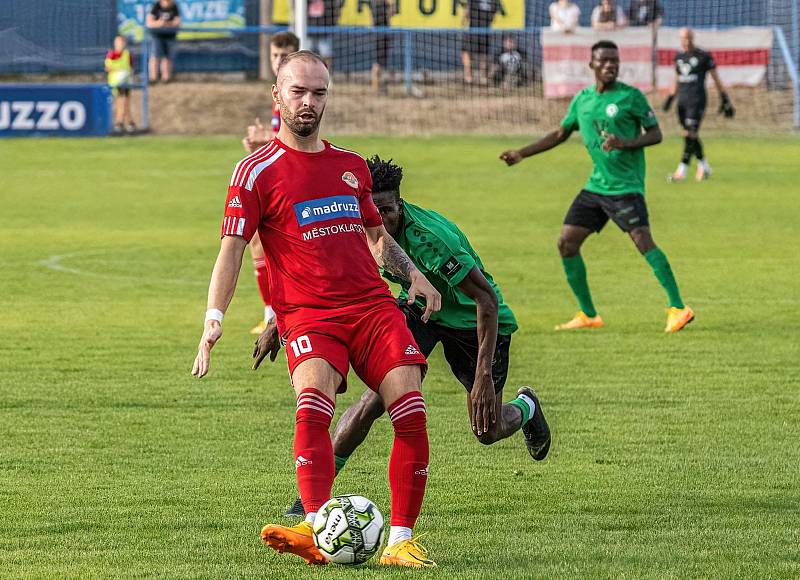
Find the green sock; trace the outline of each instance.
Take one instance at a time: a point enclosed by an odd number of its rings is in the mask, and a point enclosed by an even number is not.
[[[680,308],[684,308],[684,304],[681,298],[678,286],[666,255],[657,246],[643,255],[652,268],[656,277],[666,293],[671,307]]]
[[[561,258],[568,282],[577,299],[581,309],[587,316],[592,317],[597,315],[588,285],[585,265],[581,255],[579,254],[572,257]]]
[[[508,402],[508,404],[519,408],[522,416],[521,425],[525,425],[528,421],[533,413],[535,405],[534,401],[525,395],[523,394]]]
[[[337,475],[345,465],[350,456],[334,456],[335,462],[335,475]]]

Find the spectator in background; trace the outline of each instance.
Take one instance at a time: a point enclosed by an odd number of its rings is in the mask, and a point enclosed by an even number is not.
[[[390,35],[379,32],[375,36],[376,47],[376,57],[371,69],[371,82],[373,91],[379,94],[386,94],[387,91],[385,82],[382,74],[382,69],[388,68],[388,57],[390,49]],[[394,5],[393,0],[372,0],[370,5],[372,12],[373,27],[388,27],[390,24],[390,20],[394,12]]]
[[[181,19],[179,9],[175,0],[156,0],[146,18],[146,24],[153,41],[153,54],[150,59],[149,66],[149,74],[152,82],[157,82],[160,73],[161,80],[166,83],[171,81],[173,67],[174,47],[178,29],[181,24]]]
[[[549,7],[550,23],[551,30],[558,32],[573,33],[578,25],[581,12],[579,7],[575,3],[570,0],[558,0],[551,3]]]
[[[656,28],[660,26],[663,15],[663,9],[658,0],[631,0],[630,4],[627,11],[628,26],[648,26],[655,23]]]
[[[462,60],[465,84],[473,84],[472,56],[477,57],[477,69],[479,73],[479,82],[484,85],[488,84],[488,58],[490,42],[490,35],[486,32],[467,33],[462,48]],[[498,0],[468,0],[464,14],[465,23],[472,29],[478,28],[483,29],[490,28],[499,7]]]
[[[592,28],[596,30],[608,31],[626,27],[626,18],[624,12],[621,7],[617,6],[614,0],[601,0],[600,4],[594,8],[591,17]]]
[[[496,53],[490,76],[494,85],[498,87],[502,85],[504,89],[509,89],[513,87],[517,87],[527,83],[527,55],[525,51],[517,47],[516,38],[510,34],[503,34],[503,46],[501,50]]]
[[[114,132],[120,134],[126,131],[130,133],[136,132],[136,126],[132,119],[130,97],[130,84],[133,80],[133,62],[124,36],[119,35],[114,38],[113,48],[108,51],[105,58],[104,67],[108,75],[108,84],[112,89],[115,100],[115,113]]]
[[[308,0],[307,4],[308,8],[308,27],[332,27],[337,25],[339,16],[339,4],[338,0]],[[333,50],[333,36],[328,33],[308,33],[308,39],[309,45],[308,49],[320,56],[325,62],[329,70],[331,69]]]

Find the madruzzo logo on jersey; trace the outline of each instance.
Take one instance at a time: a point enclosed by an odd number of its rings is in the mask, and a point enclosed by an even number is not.
[[[361,218],[360,210],[357,198],[353,196],[332,196],[324,198],[315,199],[297,203],[293,206],[299,226],[303,226],[322,221],[344,218]]]

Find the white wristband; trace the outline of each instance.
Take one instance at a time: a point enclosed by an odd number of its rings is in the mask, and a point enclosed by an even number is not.
[[[212,308],[207,310],[205,318],[205,322],[208,322],[210,320],[217,320],[221,325],[222,319],[223,321],[224,314],[220,309]]]

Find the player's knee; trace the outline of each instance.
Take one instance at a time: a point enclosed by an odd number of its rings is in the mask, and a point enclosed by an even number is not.
[[[655,243],[651,235],[648,231],[647,232],[639,229],[631,231],[630,235],[640,253],[644,254],[656,247]]]
[[[562,236],[558,238],[557,246],[559,253],[562,257],[571,257],[577,255],[579,250],[579,245],[576,244],[571,240],[565,236]]]
[[[382,401],[379,396],[371,391],[366,392],[357,405],[358,417],[361,423],[367,422],[370,424],[376,420],[384,413],[384,409]]]

